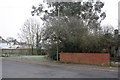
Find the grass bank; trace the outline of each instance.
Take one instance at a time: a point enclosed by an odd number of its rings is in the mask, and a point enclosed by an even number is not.
[[[49,59],[49,58],[45,56],[43,56],[39,55],[41,56],[37,55],[32,56],[34,55],[29,55],[27,56],[9,56],[9,58],[22,59],[26,60],[39,61],[51,61],[51,59]]]

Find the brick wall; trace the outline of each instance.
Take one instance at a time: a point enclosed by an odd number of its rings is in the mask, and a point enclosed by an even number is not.
[[[110,63],[110,55],[106,53],[102,54],[104,53],[100,54],[102,53],[60,53],[60,61],[62,62],[71,63],[75,63],[88,64],[102,65],[109,65]]]

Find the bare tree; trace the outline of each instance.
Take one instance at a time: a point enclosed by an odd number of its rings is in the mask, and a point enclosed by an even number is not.
[[[31,19],[27,19],[24,23],[24,24],[21,29],[21,33],[19,35],[20,39],[28,44],[29,44],[32,49],[32,55],[33,53],[33,48],[38,48],[40,44],[41,38],[41,29],[39,21],[38,23],[37,20],[30,18]]]
[[[103,26],[103,33],[105,34],[112,33],[113,35],[114,31],[114,27],[110,25],[105,25],[107,26]]]

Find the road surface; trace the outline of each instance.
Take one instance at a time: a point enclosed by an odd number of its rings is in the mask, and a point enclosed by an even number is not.
[[[117,72],[113,72],[99,71],[95,70],[97,71],[90,70],[92,71],[88,70],[80,70],[70,69],[63,67],[49,66],[47,65],[33,64],[20,62],[5,60],[3,58],[2,63],[2,78],[116,78],[118,77],[117,73],[118,74]]]

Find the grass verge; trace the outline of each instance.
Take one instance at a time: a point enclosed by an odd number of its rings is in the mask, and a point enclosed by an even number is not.
[[[27,60],[38,61],[51,61],[51,59],[49,59],[49,58],[45,56],[41,56],[40,54],[40,56],[36,55],[37,56],[30,55],[28,56],[10,56],[10,58],[21,59]]]

